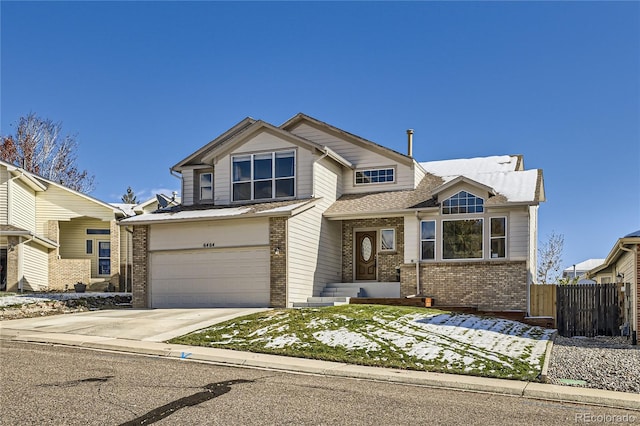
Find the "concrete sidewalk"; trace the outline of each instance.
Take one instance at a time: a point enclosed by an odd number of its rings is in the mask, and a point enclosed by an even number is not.
[[[640,410],[640,395],[628,393],[536,383],[458,375],[360,366],[341,363],[202,347],[171,344],[148,340],[135,340],[104,336],[21,329],[11,322],[0,323],[0,340],[45,343],[74,346],[83,348],[149,355],[222,364],[232,366],[262,368],[298,373],[307,373],[338,377],[376,380],[402,384],[420,385],[460,390],[512,395],[527,398],[588,404],[634,410]]]

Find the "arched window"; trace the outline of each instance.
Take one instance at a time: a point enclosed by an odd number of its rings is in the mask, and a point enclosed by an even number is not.
[[[458,214],[479,213],[483,212],[484,199],[483,199],[465,191],[461,191],[451,197],[443,201],[442,206],[442,214]]]

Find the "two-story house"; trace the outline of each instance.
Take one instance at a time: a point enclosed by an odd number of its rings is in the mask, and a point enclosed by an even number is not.
[[[0,291],[41,291],[73,289],[76,283],[81,282],[87,285],[105,283],[101,287],[117,288],[119,277],[119,228],[116,223],[117,209],[105,203],[29,172],[11,164],[0,160]]]
[[[248,117],[171,168],[182,180],[182,205],[121,221],[133,229],[133,301],[137,307],[258,306],[287,307],[327,293],[326,287],[338,282],[357,288],[356,295],[374,297],[432,296],[438,305],[464,305],[493,310],[527,310],[528,289],[536,268],[537,209],[545,197],[541,170],[525,170],[522,156],[505,156],[420,163],[411,156],[412,131],[408,131],[408,154],[402,154],[300,113],[278,127]]]

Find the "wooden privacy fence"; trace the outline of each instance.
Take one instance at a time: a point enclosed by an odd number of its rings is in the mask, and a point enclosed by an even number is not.
[[[553,284],[536,285],[530,285],[530,315],[536,317],[549,317],[556,318],[556,303],[557,285]]]
[[[579,336],[592,337],[598,335],[619,335],[621,322],[619,303],[619,289],[617,284],[563,285],[556,286],[557,291],[556,298],[556,324],[559,334],[566,337]]]

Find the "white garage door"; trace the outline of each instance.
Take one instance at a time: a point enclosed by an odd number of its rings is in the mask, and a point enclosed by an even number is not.
[[[270,291],[269,286],[270,279],[269,254],[268,247],[248,249],[209,250],[151,253],[150,280],[151,306],[155,308],[188,307],[269,307]]]

